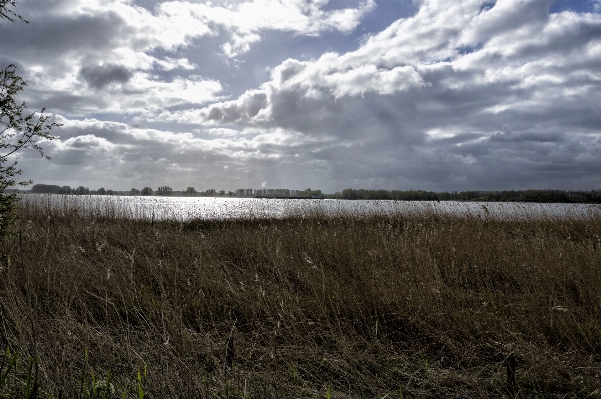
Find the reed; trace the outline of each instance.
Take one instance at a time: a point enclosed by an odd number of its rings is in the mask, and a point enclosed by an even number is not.
[[[72,397],[227,397],[231,398],[306,397],[356,398],[389,397],[594,397],[601,394],[601,215],[593,212],[583,215],[506,218],[496,216],[440,214],[433,209],[385,214],[329,214],[322,212],[284,214],[279,218],[200,219],[146,218],[114,203],[91,206],[23,201],[17,235],[0,244],[9,261],[0,267],[0,349],[4,354],[0,369],[0,397]],[[509,355],[515,360],[514,381],[509,387],[506,367]]]

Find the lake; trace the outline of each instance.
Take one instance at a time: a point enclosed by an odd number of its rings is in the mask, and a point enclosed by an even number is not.
[[[293,215],[308,215],[317,213],[331,215],[365,215],[382,214],[386,215],[432,213],[466,215],[477,215],[484,217],[521,219],[537,217],[569,217],[584,218],[601,214],[601,204],[532,203],[472,202],[444,201],[439,202],[425,201],[353,200],[313,199],[274,199],[205,197],[109,196],[94,195],[90,196],[25,194],[20,196],[22,203],[34,203],[66,210],[74,208],[96,215],[108,215],[123,216],[144,219],[171,219],[183,221],[198,218],[220,219],[225,218],[254,218],[281,217]]]

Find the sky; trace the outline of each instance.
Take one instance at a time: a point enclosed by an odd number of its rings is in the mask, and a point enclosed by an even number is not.
[[[259,188],[320,189],[329,194],[347,188],[451,191],[533,189],[591,190],[601,188],[601,0],[199,0],[177,1],[141,0],[20,0],[14,10],[30,23],[0,21],[0,68],[14,63],[29,85],[21,97],[33,111],[44,107],[63,128],[55,132],[61,139],[43,143],[50,162],[32,150],[21,153],[18,161],[24,177],[38,183],[121,190],[168,185],[175,190]]]

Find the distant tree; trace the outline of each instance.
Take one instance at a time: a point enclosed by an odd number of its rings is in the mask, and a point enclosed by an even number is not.
[[[79,186],[74,190],[76,195],[85,195],[89,194],[89,188],[83,186]]]
[[[220,196],[224,196],[226,192],[224,191],[226,190],[220,190],[219,193]]]
[[[72,188],[69,186],[62,186],[60,189],[59,194],[65,194],[65,195],[73,193],[72,192]]]
[[[197,193],[197,192],[194,187],[187,187],[187,190],[186,188],[185,193],[189,195],[193,195]]]
[[[148,196],[153,195],[153,191],[152,188],[148,187],[145,187],[141,190],[141,194],[144,196]]]
[[[173,189],[171,187],[165,186],[159,186],[157,190],[157,195],[163,196],[167,196],[172,194],[173,193]]]
[[[34,186],[33,184],[31,191],[32,193],[41,194],[57,194],[61,192],[62,188],[61,186],[55,185],[39,184],[35,184]]]
[[[216,190],[214,189],[207,189],[206,191],[205,189],[204,195],[207,196],[215,196],[216,194]]]
[[[355,190],[351,188],[347,189],[344,189],[342,192],[342,196],[344,199],[355,200],[353,199],[358,199],[358,195],[357,190]]]
[[[141,191],[135,188],[132,188],[130,191],[130,195],[134,196],[136,195],[140,195],[141,193]]]
[[[97,190],[97,194],[101,195],[105,195],[106,194],[106,190],[102,187]]]
[[[322,197],[323,195],[321,190],[313,190],[310,188],[308,188],[303,191],[299,191],[299,196],[306,197]]]

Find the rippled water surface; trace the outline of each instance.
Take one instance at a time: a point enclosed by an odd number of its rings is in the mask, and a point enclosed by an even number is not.
[[[66,210],[76,207],[83,212],[92,212],[96,214],[116,215],[147,219],[166,219],[187,220],[201,218],[281,217],[292,215],[307,215],[318,213],[331,215],[346,214],[356,215],[426,213],[477,215],[484,217],[513,218],[552,217],[588,217],[594,215],[601,215],[601,205],[593,204],[556,204],[443,201],[439,202],[423,201],[346,200],[225,198],[191,197],[88,196],[37,195],[31,194],[21,196],[23,203],[34,202]]]

